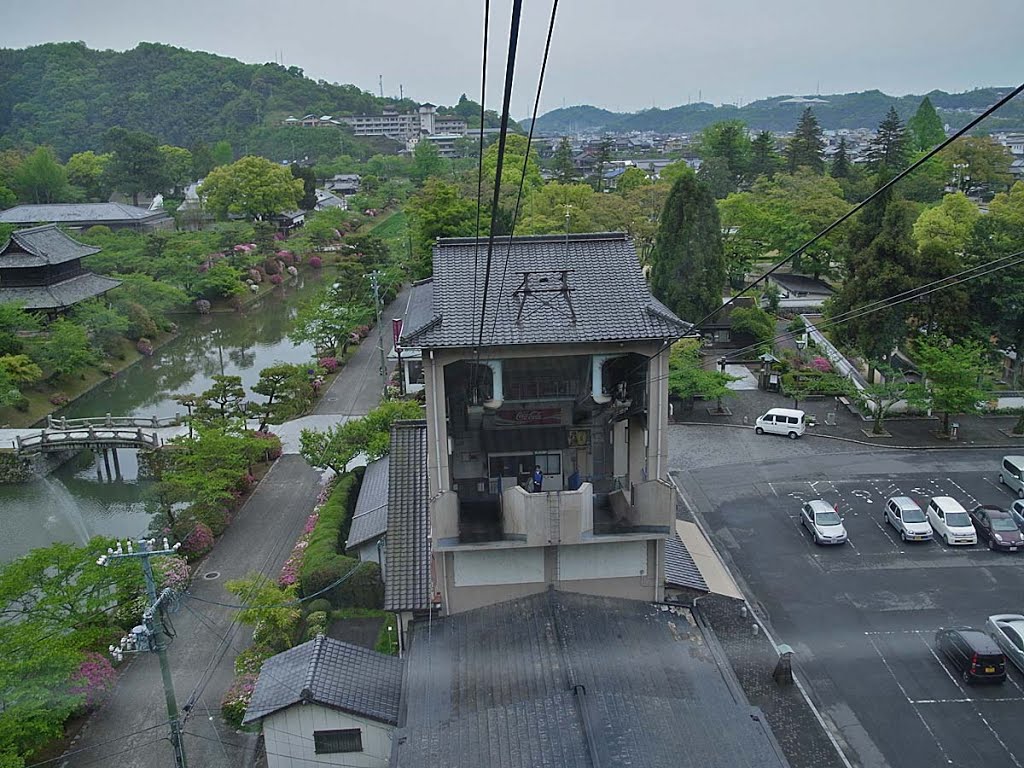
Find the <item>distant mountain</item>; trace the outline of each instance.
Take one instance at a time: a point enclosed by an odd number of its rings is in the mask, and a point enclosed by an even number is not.
[[[537,131],[550,134],[604,131],[613,132],[649,131],[671,133],[686,133],[698,131],[710,124],[729,119],[741,119],[753,130],[791,131],[804,108],[810,105],[823,129],[875,128],[892,105],[905,121],[913,115],[922,99],[923,95],[890,96],[877,90],[863,92],[802,97],[786,95],[755,101],[738,108],[733,105],[716,106],[704,102],[663,109],[649,109],[634,113],[616,113],[589,105],[575,106],[553,110],[537,118]],[[954,128],[960,127],[1012,89],[993,87],[955,94],[935,90],[927,94],[943,120]],[[984,123],[985,131],[1024,129],[1024,100],[1017,98]],[[529,128],[529,120],[522,123]]]
[[[209,144],[225,138],[243,151],[251,139],[254,152],[265,138],[257,134],[269,130],[290,114],[340,115],[377,112],[384,106],[410,110],[417,105],[409,100],[381,99],[353,85],[338,85],[306,78],[301,69],[271,63],[255,65],[216,55],[146,42],[127,52],[91,50],[82,43],[57,43],[16,50],[0,48],[0,147],[49,143],[63,158],[76,151],[99,148],[104,131],[114,126],[145,130],[168,144],[189,147],[201,140]],[[358,150],[365,143],[339,131],[344,138],[335,140],[335,152]]]

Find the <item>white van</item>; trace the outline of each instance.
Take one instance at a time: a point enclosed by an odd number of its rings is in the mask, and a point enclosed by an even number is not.
[[[1024,456],[1015,455],[1003,456],[998,477],[1000,483],[1006,486],[1021,499],[1024,499]]]
[[[969,515],[960,503],[951,497],[939,496],[930,498],[926,513],[928,520],[936,535],[945,541],[947,545],[972,545],[977,543],[977,533]]]
[[[755,422],[755,430],[757,434],[769,433],[773,434],[786,435],[791,439],[795,439],[806,432],[805,411],[782,408],[772,408],[763,415],[757,418]]]

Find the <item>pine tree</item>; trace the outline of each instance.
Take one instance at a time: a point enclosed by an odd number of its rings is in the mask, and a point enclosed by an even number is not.
[[[710,190],[691,173],[685,173],[675,182],[666,201],[660,220],[656,244],[652,253],[651,288],[655,295],[680,317],[691,322],[697,322],[722,304],[722,289],[727,277],[718,211]]]
[[[890,172],[898,172],[905,168],[908,162],[907,136],[902,123],[894,107],[890,107],[886,116],[879,125],[875,136],[869,144],[867,155],[870,168],[875,171],[886,170]]]
[[[797,125],[794,136],[787,149],[788,166],[790,173],[794,173],[798,167],[807,167],[816,173],[824,174],[823,143],[821,129],[810,107],[807,107],[803,113]]]
[[[566,137],[562,137],[554,153],[552,167],[556,180],[561,183],[572,183],[578,175],[573,159],[571,147]]]
[[[837,151],[832,161],[831,170],[831,176],[834,178],[847,178],[850,174],[851,167],[847,151],[846,138],[841,136]]]
[[[942,122],[927,95],[923,100],[914,116],[908,121],[907,128],[909,132],[913,148],[919,151],[927,151],[945,139],[945,133]]]
[[[751,182],[762,176],[771,178],[778,169],[780,164],[780,159],[775,150],[775,139],[771,132],[766,130],[758,133],[751,143],[751,157],[748,178]]]

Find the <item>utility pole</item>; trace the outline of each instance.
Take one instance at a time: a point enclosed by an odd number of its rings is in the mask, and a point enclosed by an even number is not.
[[[383,88],[382,75],[383,74],[379,75],[379,89],[380,97],[382,100],[384,96],[383,92]]]
[[[162,550],[154,550],[156,539],[138,540],[138,552],[134,551],[131,540],[127,541],[126,550],[118,541],[116,550],[108,547],[108,554],[100,556],[96,563],[101,566],[107,566],[113,560],[132,558],[141,560],[149,603],[143,614],[143,624],[132,628],[131,634],[122,638],[119,646],[109,646],[110,652],[118,661],[122,660],[125,652],[153,651],[159,658],[171,735],[170,739],[174,752],[176,768],[187,768],[187,761],[183,744],[182,731],[166,648],[166,633],[160,612],[174,597],[174,591],[166,587],[158,597],[150,559],[155,556],[175,555],[180,547],[180,542],[171,547],[164,537]]]
[[[386,395],[387,381],[387,368],[384,345],[383,330],[381,322],[381,304],[379,292],[380,285],[379,281],[381,274],[378,270],[374,270],[368,276],[370,280],[374,295],[374,304],[376,316],[376,321],[378,329],[378,343],[380,358],[380,372],[382,379],[382,395]]]

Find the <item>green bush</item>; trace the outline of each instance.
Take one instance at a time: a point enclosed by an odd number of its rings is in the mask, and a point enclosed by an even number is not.
[[[236,675],[240,676],[248,674],[258,674],[264,661],[274,655],[275,651],[270,647],[266,645],[254,645],[239,653],[234,662],[234,670]]]
[[[320,634],[326,635],[329,621],[327,611],[318,611],[310,614],[306,620],[306,627],[304,639],[308,641],[313,639]]]
[[[363,562],[355,573],[344,582],[330,591],[333,604],[341,608],[365,608],[378,609],[383,608],[384,588],[378,564],[373,562]]]
[[[356,499],[356,478],[349,473],[338,478],[326,503],[321,507],[319,517],[306,549],[299,575],[300,590],[303,597],[313,594],[343,575],[354,565],[354,561],[339,554],[342,550],[350,523],[351,511],[354,507]],[[335,562],[338,557],[351,563]],[[314,574],[318,574],[319,578],[313,579]],[[329,574],[335,574],[331,579]]]
[[[791,396],[798,391],[804,394],[827,395],[845,395],[849,390],[849,381],[844,378],[833,373],[827,373],[811,369],[807,370],[793,371],[782,376],[782,384],[783,392]]]
[[[330,601],[324,598],[317,598],[306,604],[307,615],[311,615],[318,612],[328,612],[332,610],[332,607]]]

